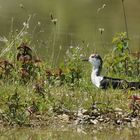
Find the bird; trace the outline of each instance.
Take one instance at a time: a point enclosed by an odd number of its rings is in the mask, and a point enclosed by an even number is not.
[[[115,78],[103,76],[100,75],[101,73],[103,61],[100,55],[98,54],[91,54],[89,58],[86,58],[82,60],[85,61],[89,61],[92,65],[91,80],[94,85],[99,88],[104,89],[109,89],[107,88],[112,87],[114,89],[140,89],[140,82],[131,82],[124,79]]]

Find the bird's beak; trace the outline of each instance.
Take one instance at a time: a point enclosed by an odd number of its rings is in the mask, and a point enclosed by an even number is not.
[[[89,59],[87,58],[83,59],[81,60],[83,61],[89,61]]]

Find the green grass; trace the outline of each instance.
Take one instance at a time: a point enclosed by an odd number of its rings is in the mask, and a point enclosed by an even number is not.
[[[7,124],[11,125],[16,124],[20,125],[29,124],[34,120],[36,120],[37,115],[40,115],[40,125],[44,119],[51,122],[52,124],[52,118],[58,114],[63,114],[64,109],[69,111],[70,112],[76,112],[80,109],[83,109],[90,110],[94,102],[95,103],[97,104],[97,108],[103,113],[115,112],[113,111],[117,109],[117,108],[122,109],[122,113],[123,112],[129,113],[133,111],[129,109],[130,98],[129,100],[128,98],[133,94],[139,94],[139,91],[121,90],[112,90],[114,89],[105,90],[97,89],[92,86],[91,88],[87,90],[79,88],[79,87],[75,89],[71,89],[67,86],[63,86],[57,87],[53,86],[46,90],[43,97],[38,93],[34,92],[33,86],[34,85],[30,84],[26,86],[11,84],[6,84],[0,87],[0,101],[1,111],[0,109],[1,116],[1,120],[2,120]],[[38,109],[37,112],[36,112],[31,115],[29,115],[27,108],[33,105],[33,101],[35,103]],[[13,113],[12,108],[10,111],[10,104],[16,111],[15,115],[13,115]],[[14,99],[15,91],[17,95]],[[17,106],[13,106],[14,105],[15,105],[18,104]],[[30,116],[34,115],[34,117]],[[35,126],[35,121],[34,124]]]

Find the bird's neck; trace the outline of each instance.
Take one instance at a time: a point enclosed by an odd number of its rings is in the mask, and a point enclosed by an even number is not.
[[[99,67],[94,67],[93,65],[92,71],[92,75],[95,76],[100,76],[101,70],[101,68]]]
[[[98,87],[99,89],[100,87],[100,83],[103,79],[102,75],[101,77],[100,74],[101,69],[96,67],[93,67],[91,75],[91,79],[92,83]]]

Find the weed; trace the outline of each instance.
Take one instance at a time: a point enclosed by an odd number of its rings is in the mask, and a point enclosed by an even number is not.
[[[118,33],[113,39],[113,41],[112,41],[115,47],[114,48],[110,55],[105,56],[105,61],[104,65],[107,69],[106,70],[107,74],[112,75],[110,74],[127,75],[128,77],[139,76],[139,57],[133,57],[131,52],[130,51],[128,44],[129,43],[129,39],[127,37],[126,33]]]

